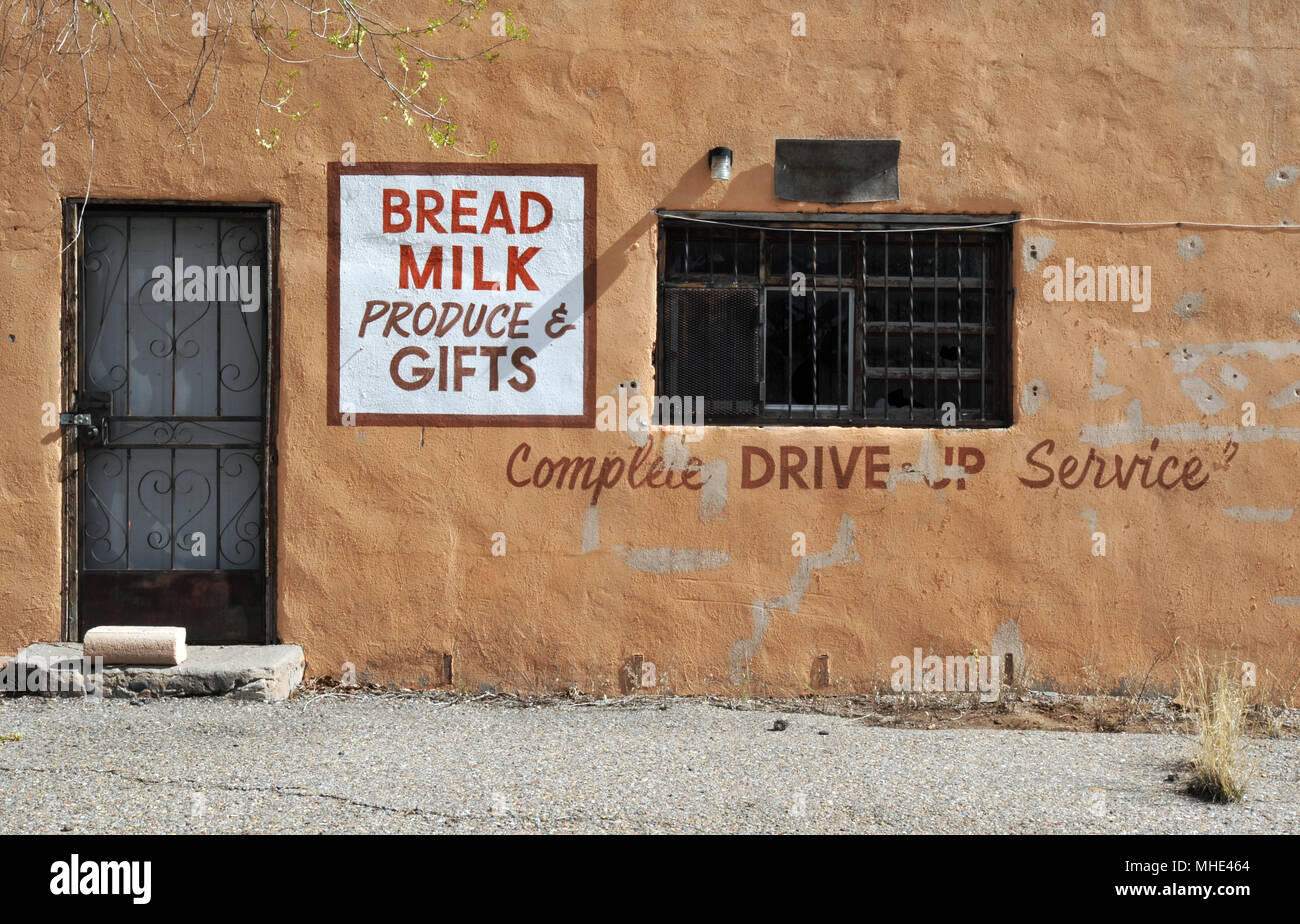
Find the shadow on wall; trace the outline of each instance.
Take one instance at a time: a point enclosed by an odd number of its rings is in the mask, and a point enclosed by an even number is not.
[[[630,253],[655,226],[656,217],[652,212],[648,212],[626,231],[598,257],[597,298],[602,297],[628,266]],[[739,209],[742,205],[770,199],[772,192],[772,170],[770,164],[734,174],[716,208],[721,209]],[[688,209],[699,206],[699,200],[715,183],[710,176],[706,153],[688,167],[675,187],[663,196],[658,207],[673,209]]]

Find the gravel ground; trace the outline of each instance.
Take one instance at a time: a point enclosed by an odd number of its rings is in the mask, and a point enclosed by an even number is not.
[[[912,730],[872,727],[837,717],[720,708],[697,700],[513,708],[500,704],[359,696],[303,696],[275,706],[205,699],[132,702],[21,698],[0,701],[0,734],[21,734],[21,740],[0,742],[0,832],[106,833],[582,832],[1189,833],[1300,833],[1300,740],[1252,740],[1249,755],[1260,766],[1243,804],[1207,805],[1181,792],[1189,743],[1177,735],[981,730]]]

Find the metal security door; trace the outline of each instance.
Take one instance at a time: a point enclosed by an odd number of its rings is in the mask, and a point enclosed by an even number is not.
[[[191,644],[265,643],[273,640],[268,601],[268,340],[270,332],[269,216],[267,210],[159,209],[91,206],[84,214],[76,271],[76,387],[61,423],[75,433],[77,463],[72,584],[76,602],[76,638],[97,624],[182,625]]]

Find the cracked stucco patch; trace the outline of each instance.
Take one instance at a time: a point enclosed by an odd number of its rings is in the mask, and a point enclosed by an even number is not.
[[[1294,166],[1286,165],[1278,168],[1268,175],[1265,180],[1266,187],[1270,189],[1280,189],[1294,184],[1300,176],[1300,169]]]
[[[1016,620],[1007,620],[1000,625],[996,631],[990,647],[995,670],[1001,670],[1005,662],[1005,656],[1011,653],[1013,674],[1009,681],[1016,683],[1023,682],[1027,671],[1025,652],[1020,630]],[[1007,677],[1002,681],[1007,683]]]
[[[1205,361],[1207,355],[1203,350],[1195,349],[1188,345],[1184,345],[1176,348],[1170,352],[1173,371],[1177,374],[1185,374],[1193,372]]]
[[[1047,258],[1055,247],[1055,240],[1051,238],[1038,236],[1027,238],[1022,245],[1022,262],[1026,273],[1032,275],[1036,273],[1043,260]]]
[[[618,383],[607,395],[613,399],[620,414],[626,414],[626,418],[612,421],[623,429],[633,445],[642,449],[651,438],[651,424],[647,407],[639,406],[634,410],[628,406],[633,398],[641,396],[640,381],[629,379]],[[600,426],[600,418],[598,413],[598,426]]]
[[[796,613],[811,583],[812,574],[816,571],[845,563],[862,561],[855,547],[856,526],[849,514],[842,514],[838,535],[833,547],[826,551],[801,557],[787,592],[780,596],[757,600],[751,606],[753,629],[751,637],[735,642],[730,651],[730,671],[732,684],[737,685],[743,683],[749,663],[762,647],[773,613],[777,610],[788,610],[792,615]]]
[[[1180,296],[1171,309],[1172,313],[1181,318],[1188,321],[1194,321],[1204,311],[1204,293],[1196,292],[1188,292]]]
[[[683,436],[679,434],[668,434],[663,439],[661,445],[661,452],[664,462],[664,466],[667,470],[677,472],[684,471],[688,465],[690,454]]]
[[[1293,357],[1300,356],[1300,341],[1250,341],[1195,344],[1179,344],[1171,347],[1169,354],[1174,372],[1180,374],[1192,372],[1209,356],[1230,356],[1238,358],[1245,358],[1255,355],[1270,361],[1277,361]],[[1159,341],[1146,341],[1133,344],[1134,349],[1162,348],[1167,345]]]
[[[1092,401],[1102,401],[1124,392],[1124,387],[1112,384],[1106,384],[1103,380],[1107,372],[1107,363],[1100,349],[1094,348],[1094,354],[1092,367],[1091,386],[1089,394]]]
[[[599,509],[597,505],[593,504],[588,506],[584,516],[582,535],[582,553],[585,554],[600,548],[600,520]]]
[[[727,467],[725,460],[719,459],[706,463],[702,468],[699,507],[701,521],[712,522],[723,519],[723,514],[728,500]]]
[[[1234,343],[1184,344],[1172,348],[1169,353],[1174,373],[1184,375],[1196,371],[1210,355],[1241,358],[1258,356],[1270,361],[1276,361],[1300,355],[1300,341],[1245,341]],[[1215,413],[1226,405],[1210,385],[1199,378],[1183,378],[1181,390],[1205,413]],[[1244,374],[1226,362],[1219,371],[1219,378],[1226,387],[1239,391],[1244,390],[1249,380]],[[1272,398],[1269,406],[1276,409],[1300,400],[1300,381],[1285,387]],[[1155,341],[1134,345],[1140,347],[1159,347],[1163,345]]]
[[[886,489],[892,493],[899,484],[912,483],[928,483],[933,484],[946,480],[966,479],[970,475],[963,466],[942,464],[943,455],[933,432],[927,431],[922,433],[919,457],[916,463],[904,463],[897,467],[891,467],[886,479]]]
[[[1271,409],[1279,409],[1300,402],[1300,379],[1286,385],[1270,398],[1267,406]]]
[[[1243,341],[1239,342],[1205,344],[1201,349],[1220,355],[1227,355],[1239,357],[1247,357],[1251,355],[1257,355],[1270,361],[1276,361],[1300,355],[1300,341]]]
[[[1183,392],[1202,413],[1207,414],[1219,413],[1227,404],[1222,398],[1209,384],[1199,377],[1190,376],[1182,378],[1180,385]]]
[[[1280,523],[1289,521],[1293,514],[1293,508],[1263,508],[1248,506],[1238,506],[1223,509],[1224,514],[1235,519],[1251,522],[1276,522]]]
[[[1222,425],[1214,426],[1191,422],[1178,423],[1162,426],[1144,425],[1140,399],[1134,399],[1128,406],[1125,420],[1108,424],[1083,426],[1080,431],[1079,442],[1105,448],[1147,442],[1156,439],[1177,442],[1222,441],[1229,439],[1238,443],[1253,443],[1276,439],[1300,442],[1300,428],[1259,425],[1251,427]]]
[[[731,564],[730,556],[724,552],[714,550],[692,549],[673,549],[665,547],[615,547],[616,552],[623,556],[628,567],[639,571],[661,574],[673,574],[721,568]]]
[[[1051,399],[1046,385],[1042,380],[1034,379],[1025,384],[1022,391],[1020,404],[1022,412],[1028,416],[1036,415]]]
[[[1250,380],[1242,373],[1230,365],[1224,364],[1220,371],[1220,380],[1227,387],[1239,391],[1243,391]]]
[[[1177,246],[1177,253],[1186,261],[1190,261],[1196,257],[1205,253],[1205,245],[1203,239],[1198,235],[1193,234],[1179,240]]]

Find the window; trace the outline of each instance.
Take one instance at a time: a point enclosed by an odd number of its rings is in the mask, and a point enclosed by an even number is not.
[[[698,213],[660,214],[658,342],[656,348],[657,392],[668,397],[703,397],[706,424],[832,424],[937,426],[949,421],[959,426],[1002,426],[1010,423],[1010,224],[992,224],[1006,217],[829,214],[820,216]]]

